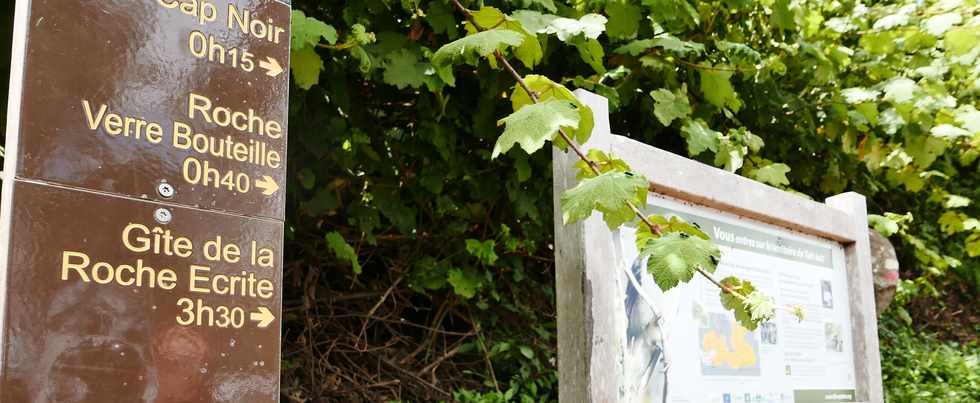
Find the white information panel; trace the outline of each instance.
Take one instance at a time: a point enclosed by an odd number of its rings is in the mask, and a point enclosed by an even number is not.
[[[663,293],[646,270],[646,262],[638,257],[634,228],[622,227],[617,238],[617,256],[626,326],[623,336],[623,380],[621,388],[621,401],[634,402],[810,403],[855,401],[856,384],[844,252],[839,244],[714,210],[652,195],[646,213],[680,217],[699,226],[722,250],[722,258],[715,275],[719,280],[731,275],[751,281],[757,288],[775,299],[778,306],[801,305],[807,317],[802,322],[784,310],[779,310],[775,319],[750,332],[735,321],[732,313],[721,307],[718,288],[700,276]]]

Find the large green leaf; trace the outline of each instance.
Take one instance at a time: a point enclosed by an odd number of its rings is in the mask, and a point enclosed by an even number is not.
[[[509,116],[500,120],[497,125],[505,125],[505,132],[498,138],[491,157],[495,158],[511,149],[515,144],[519,144],[528,154],[532,154],[542,148],[547,141],[554,139],[561,128],[574,129],[579,126],[579,113],[574,104],[561,100],[550,100],[541,103],[529,105],[523,107]]]
[[[495,28],[506,29],[521,33],[524,37],[523,42],[515,48],[514,54],[525,66],[532,68],[542,60],[543,56],[543,50],[535,35],[527,31],[521,22],[504,14],[502,11],[494,7],[485,7],[471,13],[474,22],[482,29]],[[468,21],[465,26],[469,34],[476,34],[479,30]]]
[[[513,46],[520,46],[526,38],[524,34],[511,30],[498,28],[476,33],[446,44],[436,51],[432,58],[432,62],[443,79],[448,85],[455,85],[455,80],[451,68],[452,64],[478,56],[485,57],[491,56],[496,50],[503,50]]]
[[[700,75],[701,81],[700,85],[701,91],[709,103],[719,108],[728,108],[737,113],[741,107],[741,103],[731,82],[733,71],[728,70],[724,65],[700,70]]]
[[[722,133],[710,129],[704,121],[700,119],[693,120],[689,119],[685,123],[681,129],[682,133],[687,140],[689,155],[694,156],[698,155],[705,151],[709,150],[717,153]]]
[[[337,232],[330,232],[325,235],[325,240],[328,247],[334,254],[338,258],[348,262],[352,267],[353,272],[356,274],[362,274],[362,268],[358,260],[358,256],[354,248],[348,244],[341,234]]]
[[[684,233],[674,232],[651,240],[644,245],[640,252],[647,260],[647,268],[657,285],[664,291],[670,290],[682,282],[687,282],[691,280],[698,267],[710,273],[714,272],[721,257],[721,252],[713,242],[698,237],[690,236]]]
[[[291,57],[290,66],[293,77],[298,87],[308,90],[319,82],[320,74],[324,68],[324,64],[322,59],[313,47],[305,47],[300,49],[291,51]]]
[[[672,91],[665,89],[661,89],[655,90],[650,93],[651,97],[655,100],[654,113],[658,120],[665,126],[669,126],[676,119],[683,119],[688,117],[692,114],[692,109],[687,94],[686,86],[684,86],[676,91]]]
[[[426,73],[429,67],[427,63],[422,63],[418,54],[412,50],[406,49],[400,49],[389,54],[386,58],[385,68],[383,76],[384,82],[395,86],[400,89],[409,88],[419,88],[425,83]]]
[[[525,83],[531,91],[537,94],[539,101],[543,102],[551,100],[563,100],[573,103],[579,111],[579,124],[576,130],[572,133],[572,137],[580,144],[587,142],[591,135],[594,127],[594,117],[592,109],[581,103],[570,90],[545,76],[539,75],[529,75],[524,78]],[[517,111],[525,106],[534,103],[522,85],[516,85],[511,97],[513,111]],[[568,148],[562,139],[556,139],[556,145],[563,149]]]
[[[567,224],[577,222],[589,217],[594,210],[601,212],[610,228],[614,228],[631,219],[633,213],[626,203],[631,202],[637,206],[645,205],[649,183],[644,177],[624,172],[608,172],[601,175],[583,180],[575,187],[565,192],[561,197],[561,207],[563,214],[563,222]]]
[[[607,17],[596,14],[587,14],[577,19],[559,17],[552,20],[548,26],[544,29],[544,33],[555,34],[559,40],[566,42],[575,37],[581,35],[588,39],[596,39],[606,30]]]
[[[301,10],[292,10],[292,16],[291,47],[295,50],[315,46],[320,42],[321,38],[330,44],[335,44],[338,38],[336,29],[333,27],[313,17],[307,17]]]

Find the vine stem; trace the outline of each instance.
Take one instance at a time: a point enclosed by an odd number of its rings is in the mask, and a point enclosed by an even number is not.
[[[538,94],[532,90],[523,77],[504,56],[499,49],[494,51],[494,55],[497,60],[517,82],[520,87],[528,94],[533,103],[541,103]],[[558,132],[560,136],[580,159],[586,163],[594,174],[601,175],[598,163],[588,157],[587,153],[572,138],[564,129],[559,128]],[[625,202],[632,212],[655,234],[659,236],[663,234],[663,228],[659,225],[650,221],[634,203],[628,200]],[[725,292],[734,296],[743,301],[747,298],[735,290],[723,285],[709,272],[696,265],[695,270],[705,278]],[[472,13],[461,4],[459,0],[451,0],[457,9],[478,32],[487,30],[477,23]]]

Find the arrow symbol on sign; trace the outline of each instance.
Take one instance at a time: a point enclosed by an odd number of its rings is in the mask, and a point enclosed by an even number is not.
[[[255,187],[263,190],[263,195],[270,196],[274,194],[279,190],[279,186],[275,180],[271,176],[265,175],[261,178],[257,179],[255,183]]]
[[[276,77],[283,73],[284,69],[276,59],[271,57],[266,57],[266,60],[260,60],[258,65],[262,68],[266,70],[266,75],[272,77]]]
[[[275,320],[275,317],[271,311],[267,308],[263,306],[259,306],[257,312],[250,312],[250,320],[254,322],[258,322],[257,327],[261,328],[265,328],[269,327],[271,323]]]

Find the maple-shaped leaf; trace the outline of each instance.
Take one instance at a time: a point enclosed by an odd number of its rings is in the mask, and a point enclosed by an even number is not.
[[[493,150],[492,158],[495,158],[511,149],[515,144],[519,144],[528,154],[532,154],[542,148],[546,142],[555,138],[561,128],[576,129],[579,124],[579,113],[574,104],[563,100],[552,100],[526,106],[499,121],[497,125],[505,125],[504,133],[499,137]]]
[[[722,133],[710,129],[702,119],[688,120],[681,129],[682,133],[687,140],[688,146],[688,151],[691,156],[695,156],[707,150],[717,153]]]
[[[318,83],[320,75],[324,68],[324,64],[322,59],[313,47],[305,47],[297,50],[294,49],[291,53],[290,67],[294,80],[298,87],[307,90]]]
[[[699,267],[708,272],[714,272],[721,257],[721,252],[713,242],[702,238],[688,235],[684,233],[676,232],[666,234],[658,238],[653,239],[646,243],[640,251],[642,255],[648,259],[647,268],[654,280],[661,290],[666,291],[673,288],[682,282],[687,282],[692,279],[697,267]]]
[[[721,109],[726,107],[737,113],[741,106],[741,102],[738,98],[731,81],[734,72],[726,70],[719,70],[725,67],[720,65],[717,69],[706,69],[700,70],[700,76],[701,80],[700,85],[701,90],[708,102]]]
[[[771,297],[759,291],[755,291],[747,295],[744,303],[748,309],[753,323],[760,324],[763,322],[771,320],[775,317],[775,300]]]
[[[775,186],[789,185],[789,181],[786,175],[791,169],[788,165],[780,163],[772,163],[767,165],[757,168],[748,172],[748,176],[760,182],[766,183]]]
[[[665,126],[669,126],[676,119],[681,119],[689,117],[692,113],[692,109],[687,94],[686,84],[677,91],[672,91],[665,89],[660,89],[652,91],[649,95],[655,100],[654,113],[658,120]]]
[[[337,232],[331,232],[325,235],[325,240],[328,247],[334,254],[337,258],[348,261],[351,264],[354,274],[361,274],[362,268],[358,260],[358,256],[354,248],[348,244],[341,234]]]
[[[632,5],[627,2],[609,2],[604,9],[609,18],[607,29],[607,35],[614,38],[631,38],[636,36],[641,21],[643,17],[642,11],[638,6]]]
[[[407,49],[400,49],[389,54],[385,60],[386,62],[383,75],[383,79],[385,83],[393,85],[401,89],[410,87],[415,88],[419,88],[425,83],[426,73],[429,64],[420,62],[419,55],[414,51]]]
[[[623,160],[616,158],[612,155],[597,149],[590,149],[587,154],[588,159],[598,165],[599,174],[610,172],[627,172],[631,171],[629,165]],[[579,180],[597,176],[588,163],[584,160],[580,160],[575,163],[575,167],[579,170],[576,176]]]
[[[468,21],[465,24],[466,31],[471,35],[477,33],[481,29],[497,28],[511,30],[520,33],[524,36],[524,40],[520,45],[515,47],[514,54],[525,66],[532,68],[542,60],[543,56],[543,50],[535,34],[529,32],[519,20],[508,16],[498,9],[494,7],[484,7],[476,11],[471,12],[472,18],[476,25]],[[491,58],[491,64],[496,63]]]
[[[432,63],[443,80],[452,87],[456,83],[450,66],[460,60],[468,60],[474,56],[487,57],[491,55],[497,50],[502,50],[512,46],[520,46],[525,38],[524,34],[511,30],[498,28],[475,33],[447,44],[436,51],[432,58]]]
[[[552,100],[564,100],[572,103],[577,107],[579,115],[579,126],[569,135],[580,144],[587,142],[591,135],[594,125],[594,118],[593,111],[578,100],[572,92],[563,85],[555,82],[545,76],[531,74],[524,78],[525,84],[537,95],[540,102]],[[516,85],[511,97],[512,107],[515,112],[526,106],[534,103],[531,98],[521,85]],[[557,138],[555,145],[564,150],[568,146],[563,139]]]
[[[544,33],[555,34],[559,40],[565,42],[579,35],[589,39],[596,39],[606,30],[607,17],[597,14],[587,14],[578,19],[567,18],[561,17],[553,19],[548,26],[544,29]]]
[[[631,202],[637,206],[645,205],[649,183],[645,177],[623,172],[608,172],[593,178],[584,179],[575,187],[565,192],[561,197],[561,206],[563,214],[563,222],[567,224],[577,222],[589,217],[595,209],[604,214],[605,221],[611,228],[615,228],[632,218],[633,211],[628,207],[627,202]]]
[[[645,224],[639,225],[636,232],[636,243],[638,250],[642,250],[647,243],[665,234],[674,233],[681,233],[707,240],[711,238],[696,225],[688,222],[677,216],[666,217],[658,215],[652,215],[647,217],[648,221],[658,226],[661,232],[660,234],[655,233],[651,227]]]
[[[636,40],[619,47],[614,50],[615,53],[624,54],[628,54],[632,56],[638,56],[653,48],[661,48],[681,56],[685,56],[689,53],[700,54],[704,52],[705,48],[703,44],[695,42],[684,41],[669,34],[664,34],[656,38],[651,38]]]
[[[333,27],[315,18],[306,16],[302,11],[294,10],[292,13],[291,47],[295,50],[315,46],[320,42],[321,38],[330,44],[335,44],[338,38],[336,29]]]
[[[752,319],[750,311],[740,298],[731,293],[735,292],[744,297],[757,291],[751,282],[735,277],[727,277],[720,282],[723,287],[719,294],[722,305],[725,309],[733,312],[737,322],[747,329],[751,330],[755,330],[757,325]],[[730,293],[726,289],[732,291]]]

